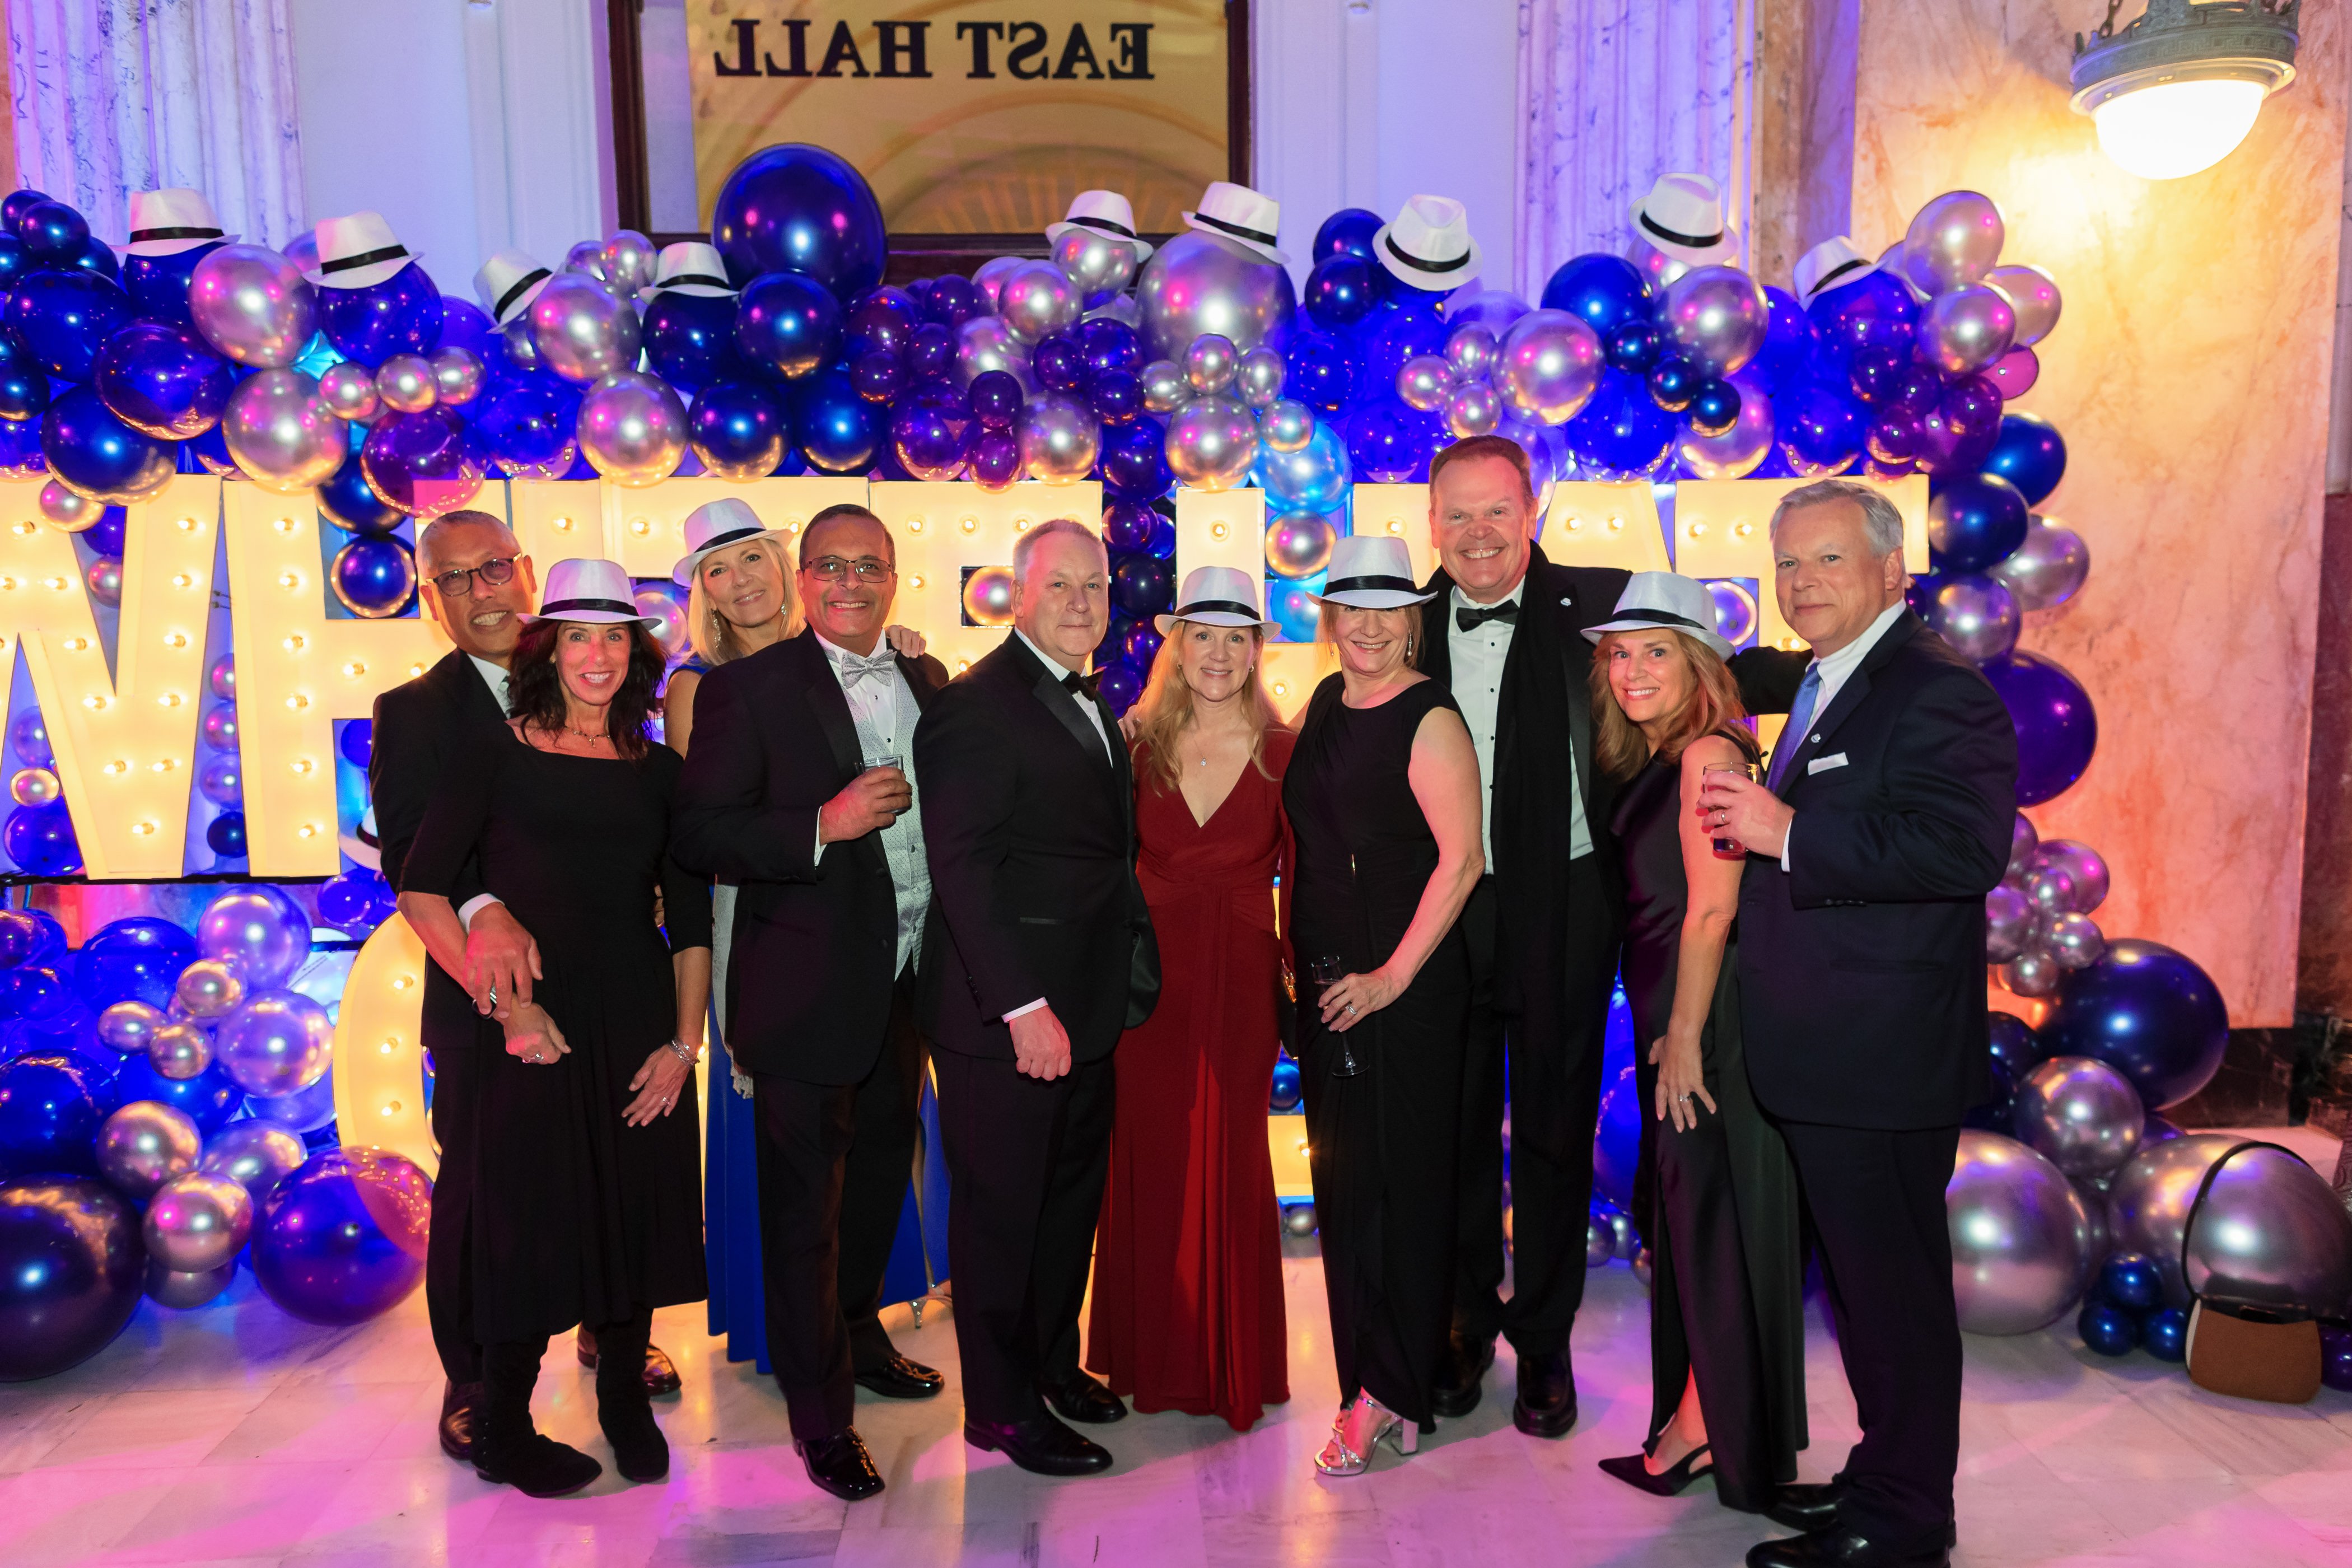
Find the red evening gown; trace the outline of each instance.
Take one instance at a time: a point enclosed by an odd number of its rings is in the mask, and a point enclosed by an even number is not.
[[[1280,784],[1294,739],[1288,731],[1269,727],[1262,752],[1266,775],[1250,765],[1205,825],[1197,824],[1181,792],[1158,781],[1147,752],[1137,753],[1139,874],[1159,942],[1164,983],[1152,1017],[1120,1039],[1110,1169],[1098,1230],[1087,1342],[1087,1366],[1140,1410],[1220,1415],[1240,1431],[1288,1397],[1280,1242],[1266,1131],[1270,1079],[1279,1051],[1276,998],[1283,949],[1276,933],[1274,882],[1288,854]]]

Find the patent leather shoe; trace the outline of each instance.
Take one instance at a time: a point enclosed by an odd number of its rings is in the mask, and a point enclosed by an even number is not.
[[[1551,1439],[1566,1435],[1574,1425],[1579,1412],[1570,1357],[1564,1351],[1545,1354],[1522,1353],[1518,1362],[1518,1391],[1513,1412],[1514,1426],[1527,1435]]]
[[[1676,1497],[1699,1477],[1713,1473],[1710,1446],[1703,1443],[1664,1471],[1653,1472],[1648,1468],[1645,1453],[1597,1461],[1600,1468],[1606,1473],[1655,1497]]]
[[[1780,1486],[1773,1504],[1763,1510],[1767,1519],[1798,1531],[1818,1531],[1836,1523],[1840,1489],[1833,1483],[1790,1483]]]
[[[849,1501],[860,1500],[883,1491],[885,1483],[860,1436],[851,1427],[814,1440],[793,1438],[794,1450],[800,1454],[810,1479],[824,1490]]]
[[[1098,1472],[1110,1467],[1113,1457],[1103,1447],[1064,1425],[1052,1415],[1043,1414],[1020,1423],[987,1423],[967,1419],[963,1427],[966,1443],[982,1449],[1002,1452],[1018,1467],[1034,1473],[1056,1477],[1075,1477]]]
[[[1495,1340],[1488,1336],[1466,1336],[1457,1331],[1451,1336],[1449,1358],[1433,1391],[1431,1404],[1433,1415],[1444,1418],[1460,1418],[1472,1413],[1482,1400],[1482,1378],[1495,1360]]]
[[[1751,1548],[1746,1556],[1747,1568],[1949,1568],[1949,1548],[1941,1544],[1923,1550],[1900,1551],[1850,1528],[1833,1526],[1788,1538],[1762,1542]]]
[[[1040,1383],[1038,1392],[1065,1421],[1097,1425],[1121,1421],[1129,1412],[1123,1402],[1104,1384],[1080,1370],[1057,1382]]]
[[[481,1384],[477,1383],[446,1385],[444,1404],[437,1426],[439,1445],[446,1456],[461,1463],[472,1464],[474,1458],[474,1411],[482,1395]]]
[[[939,1372],[899,1354],[876,1366],[856,1372],[856,1384],[883,1397],[911,1400],[933,1398],[944,1389],[944,1378]]]
[[[645,1358],[643,1378],[647,1394],[656,1397],[677,1394],[682,1388],[682,1380],[670,1357],[659,1346],[648,1344]],[[576,1357],[581,1367],[592,1371],[596,1370],[601,1360],[593,1331],[583,1327],[578,1331],[575,1340]]]

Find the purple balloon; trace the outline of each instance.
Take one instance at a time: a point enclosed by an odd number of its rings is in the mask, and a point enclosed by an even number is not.
[[[384,281],[362,289],[317,288],[316,292],[320,326],[329,343],[345,357],[374,369],[397,353],[429,354],[439,343],[445,318],[442,295],[421,266],[412,261]]]
[[[950,273],[934,279],[932,288],[921,304],[921,313],[925,321],[953,329],[981,311],[982,302],[979,291],[968,277]]]
[[[1870,345],[1910,350],[1920,304],[1903,283],[1885,272],[1874,270],[1853,282],[1824,291],[1812,301],[1807,311],[1825,345],[1843,356]]]
[[[1774,399],[1776,445],[1792,471],[1804,477],[1822,477],[1843,473],[1860,454],[1869,422],[1864,409],[1834,385],[1824,382],[1811,382]]]
[[[1873,345],[1858,350],[1851,357],[1848,366],[1849,384],[1853,395],[1865,405],[1876,408],[1903,394],[1910,379],[1914,363],[1897,348]]]
[[[1083,351],[1090,377],[1116,372],[1136,372],[1143,363],[1140,341],[1134,329],[1124,321],[1106,317],[1082,322],[1074,331]]]
[[[362,471],[371,489],[383,502],[415,517],[429,519],[468,504],[479,491],[484,479],[481,459],[457,409],[438,405],[419,411],[381,417],[367,437],[362,451]]]
[[[922,319],[920,307],[905,289],[887,286],[866,294],[850,308],[845,318],[845,347],[852,362],[867,353],[878,352],[901,357]]]
[[[1129,552],[1145,549],[1150,542],[1161,519],[1150,506],[1131,501],[1113,501],[1105,507],[1103,516],[1103,538],[1108,548],[1113,552]]]
[[[1087,398],[1097,416],[1105,422],[1117,423],[1132,419],[1144,411],[1145,404],[1140,381],[1132,372],[1110,371],[1097,374],[1090,384]]]
[[[95,388],[84,385],[68,388],[50,404],[37,426],[40,451],[59,482],[80,496],[117,505],[145,500],[167,483],[176,468],[176,444],[152,437],[126,424],[109,409]],[[11,431],[36,429],[32,421],[0,426]]]
[[[1923,418],[1917,460],[1930,475],[1949,476],[1971,472],[1981,467],[1993,449],[1999,433],[2002,401],[1996,386],[1985,377],[1974,375],[1960,378],[1946,391],[1937,405]]]
[[[1039,381],[1047,390],[1058,392],[1076,392],[1087,383],[1088,374],[1083,352],[1077,342],[1066,334],[1055,334],[1040,341],[1032,352],[1032,367]]]
[[[194,325],[189,305],[192,275],[196,264],[224,242],[210,242],[168,256],[130,255],[123,259],[121,280],[139,319],[186,327]]]
[[[119,419],[149,437],[178,440],[191,438],[215,425],[236,379],[228,362],[212,351],[193,329],[152,322],[134,322],[110,337],[97,356],[93,380],[100,396]]]
[[[970,458],[971,470],[975,480],[986,489],[1000,489],[1009,486],[1020,477],[1023,468],[1018,439],[1008,427],[983,427],[972,442]]]
[[[1012,426],[1024,400],[1024,393],[1019,379],[1005,371],[987,371],[974,377],[968,390],[969,404],[979,422],[991,428],[1008,428]]]
[[[790,269],[812,276],[844,300],[856,299],[879,285],[887,254],[887,232],[880,206],[865,177],[845,159],[823,147],[786,142],[760,149],[736,166],[714,200],[711,238],[739,288],[760,274]]]
[[[843,312],[838,301],[819,280],[796,272],[778,271],[756,279],[742,290],[735,325],[735,348],[748,360],[773,374],[788,379],[805,377],[832,360],[842,343]]]
[[[2056,797],[2077,782],[2091,763],[2097,739],[2097,719],[2090,700],[2081,683],[2055,661],[2033,652],[2019,651],[1986,663],[1981,668],[2009,710],[2016,732],[2019,752],[2018,805],[2032,806]]]
[[[1818,331],[1795,298],[1785,290],[1768,286],[1764,290],[1769,307],[1768,328],[1764,345],[1744,369],[1748,375],[1773,395],[1802,379],[1820,344]]]
[[[1174,477],[1165,458],[1165,425],[1156,418],[1139,416],[1106,426],[1102,432],[1099,459],[1103,480],[1112,496],[1125,501],[1150,501],[1167,494],[1173,486]]]
[[[655,296],[646,305],[643,324],[643,342],[648,363],[657,374],[687,395],[716,382],[751,374],[735,351],[734,330],[737,313],[737,297],[698,295],[671,288]]]
[[[476,414],[476,430],[502,471],[510,479],[551,479],[565,477],[577,459],[576,428],[581,390],[550,374],[533,374],[494,384],[468,408]]]
[[[479,357],[487,357],[490,340],[499,335],[490,316],[473,301],[445,294],[442,298],[443,325],[436,350],[459,346]]]
[[[952,374],[956,360],[956,336],[954,331],[937,322],[926,321],[910,335],[906,356],[910,373],[919,379]]]
[[[968,416],[934,407],[926,401],[902,400],[893,412],[890,430],[892,449],[907,470],[917,479],[933,482],[948,480],[957,476],[970,452],[972,432],[977,426]]]
[[[36,272],[21,278],[6,301],[5,324],[48,375],[74,382],[88,382],[101,347],[131,319],[131,300],[120,286],[102,277],[77,271]]]
[[[263,1292],[287,1311],[308,1321],[333,1325],[353,1324],[384,1312],[410,1294],[423,1279],[432,1184],[415,1165],[398,1154],[366,1148],[324,1150],[278,1183],[256,1213],[250,1246],[253,1272]]]
[[[857,356],[853,362],[851,373],[852,382],[859,396],[869,402],[879,404],[888,403],[905,388],[908,374],[903,360],[896,353],[877,350]]]

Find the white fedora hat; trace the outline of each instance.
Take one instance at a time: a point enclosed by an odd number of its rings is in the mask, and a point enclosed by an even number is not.
[[[1170,635],[1175,623],[1180,620],[1228,627],[1256,626],[1265,631],[1276,624],[1265,618],[1258,610],[1258,586],[1250,574],[1231,567],[1203,566],[1186,574],[1173,612],[1155,616],[1155,626],[1163,637]]]
[[[131,194],[128,200],[129,238],[124,249],[129,255],[156,257],[176,255],[203,245],[235,240],[240,237],[223,233],[217,215],[203,193],[188,188],[173,187]]]
[[[1450,197],[1419,195],[1408,197],[1396,217],[1376,232],[1371,244],[1380,261],[1395,279],[1416,289],[1433,291],[1451,289],[1476,276],[1483,254],[1469,231],[1465,205]]]
[[[1738,254],[1738,236],[1724,223],[1719,189],[1714,181],[1701,174],[1672,173],[1659,176],[1650,192],[1633,205],[1632,219],[1638,236],[1661,252],[1696,268],[1727,261]]]
[[[642,614],[634,598],[634,584],[619,563],[599,558],[575,558],[557,562],[550,570],[539,613],[522,617],[527,621],[552,620],[590,624],[619,624],[635,621],[653,630],[661,624],[658,617]]]
[[[1597,645],[1606,633],[1641,629],[1675,630],[1701,640],[1721,658],[1729,658],[1735,649],[1717,630],[1715,598],[1705,584],[1694,578],[1671,572],[1645,571],[1633,574],[1618,599],[1611,621],[1583,629],[1584,637]]]
[[[1219,180],[1209,184],[1201,198],[1198,210],[1181,214],[1188,226],[1234,241],[1276,264],[1286,264],[1287,258],[1276,247],[1280,204],[1251,189]]]
[[[526,310],[544,289],[551,276],[551,270],[520,250],[505,249],[494,253],[476,273],[472,283],[478,301],[500,328]]]
[[[1141,238],[1136,231],[1130,203],[1124,195],[1106,190],[1084,191],[1072,200],[1064,221],[1048,225],[1044,234],[1050,244],[1070,228],[1083,228],[1127,245],[1135,251],[1139,262],[1152,256],[1155,247]]]
[[[690,587],[701,561],[709,554],[763,534],[782,534],[784,531],[763,524],[749,503],[738,498],[722,497],[694,509],[684,521],[684,534],[688,552],[676,563],[672,579],[680,585]]]
[[[668,244],[659,252],[656,279],[650,293],[673,289],[695,297],[730,296],[738,292],[729,282],[724,265],[715,247],[704,242],[686,241]]]
[[[1392,609],[1426,602],[1436,595],[1421,591],[1411,576],[1411,561],[1405,542],[1388,535],[1349,535],[1335,542],[1323,593],[1310,596],[1323,602],[1366,609]]]
[[[320,265],[304,275],[313,285],[339,289],[370,288],[389,279],[412,261],[422,259],[401,245],[387,221],[376,211],[364,210],[344,216],[320,220],[314,228]]]
[[[1801,257],[1792,269],[1793,293],[1801,308],[1809,308],[1815,298],[1831,289],[1854,282],[1878,268],[1878,264],[1862,256],[1853,246],[1848,237],[1841,235],[1817,244]]]

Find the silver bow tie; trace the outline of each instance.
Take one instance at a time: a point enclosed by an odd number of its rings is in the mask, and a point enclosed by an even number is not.
[[[896,655],[886,650],[872,656],[861,656],[845,653],[841,659],[841,679],[845,688],[856,685],[861,680],[869,679],[888,683],[896,670]]]

